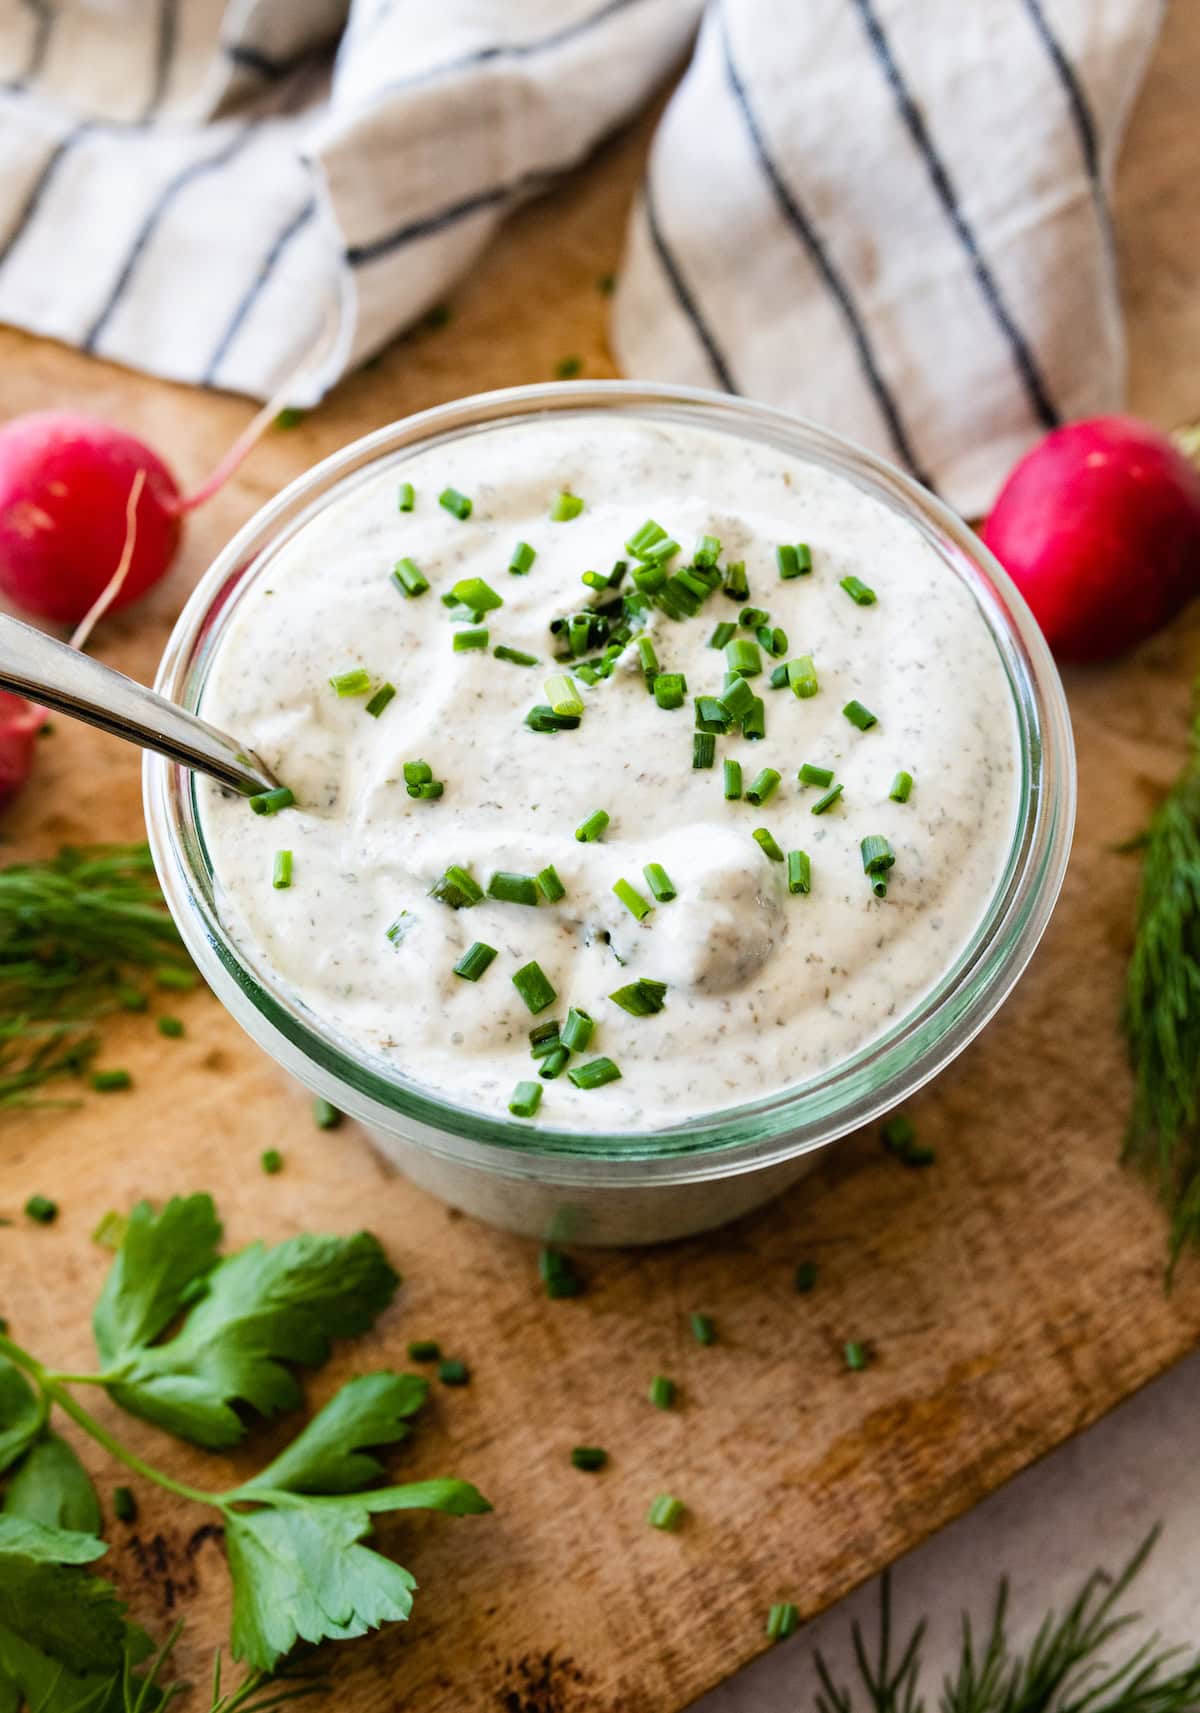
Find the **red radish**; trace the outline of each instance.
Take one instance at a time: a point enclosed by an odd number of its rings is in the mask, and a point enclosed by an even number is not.
[[[984,540],[1013,578],[1029,604],[1055,654],[1066,660],[1093,661],[1115,657],[1157,630],[1200,591],[1200,474],[1167,436],[1136,419],[1113,416],[1077,422],[1053,431],[1017,464],[1004,485],[983,530]]]
[[[127,507],[134,477],[143,470],[144,484],[136,513],[136,538],[126,576],[110,604],[117,609],[138,598],[167,571],[176,550],[181,532],[181,495],[173,476],[158,456],[134,437],[100,420],[65,412],[39,412],[17,418],[0,427],[0,589],[22,609],[54,621],[77,624],[106,588],[121,558],[127,534]]]
[[[47,718],[44,710],[9,692],[0,691],[0,804],[6,804],[20,790],[32,768],[34,750],[38,733]]]

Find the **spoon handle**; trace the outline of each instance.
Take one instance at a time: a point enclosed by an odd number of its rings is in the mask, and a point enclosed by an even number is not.
[[[247,796],[268,791],[278,783],[257,756],[217,729],[125,675],[14,618],[0,615],[0,687],[90,724],[207,775]]]

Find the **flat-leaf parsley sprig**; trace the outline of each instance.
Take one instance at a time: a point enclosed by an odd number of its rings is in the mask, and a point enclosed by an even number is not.
[[[177,1480],[131,1451],[80,1403],[75,1387],[101,1386],[117,1404],[198,1445],[225,1448],[245,1436],[247,1409],[266,1417],[301,1401],[289,1363],[320,1364],[329,1355],[330,1339],[365,1331],[390,1300],[398,1280],[377,1241],[365,1233],[346,1238],[305,1235],[219,1257],[221,1228],[210,1196],[174,1198],[157,1215],[146,1202],[135,1207],[94,1311],[93,1328],[102,1366],[95,1373],[68,1373],[50,1367],[6,1336],[0,1336],[0,1471],[12,1470],[4,1503],[9,1518],[80,1539],[94,1533],[99,1509],[78,1459],[48,1425],[57,1408],[126,1467],[177,1496],[220,1512],[233,1587],[233,1655],[267,1672],[298,1642],[350,1637],[409,1615],[415,1583],[408,1571],[362,1544],[377,1513],[419,1509],[466,1516],[491,1509],[474,1487],[455,1478],[374,1487],[384,1470],[370,1449],[399,1443],[428,1395],[428,1382],[416,1376],[385,1371],[352,1378],[265,1469],[232,1489],[214,1492]],[[4,1706],[6,1590],[0,1575],[0,1706]],[[62,1540],[34,1545],[54,1563],[53,1555]],[[67,1646],[62,1668],[74,1672],[79,1661]]]

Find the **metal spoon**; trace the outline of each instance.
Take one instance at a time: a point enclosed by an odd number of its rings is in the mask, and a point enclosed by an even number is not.
[[[258,756],[216,728],[121,673],[18,620],[0,614],[0,687],[83,721],[207,775],[247,796],[270,791],[279,783]]]

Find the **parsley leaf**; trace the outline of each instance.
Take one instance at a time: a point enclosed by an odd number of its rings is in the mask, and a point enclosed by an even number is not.
[[[415,1580],[407,1570],[359,1543],[371,1529],[370,1510],[425,1508],[462,1516],[491,1509],[486,1500],[466,1482],[445,1480],[388,1488],[361,1495],[310,1499],[248,1513],[226,1514],[226,1544],[233,1587],[232,1649],[235,1657],[267,1670],[300,1639],[312,1642],[357,1637],[385,1622],[403,1620],[410,1614]]]
[[[391,1299],[399,1279],[375,1238],[361,1232],[348,1238],[302,1234],[269,1248],[259,1242],[201,1273],[181,1267],[167,1289],[161,1266],[155,1268],[141,1318],[147,1340],[164,1325],[163,1310],[203,1282],[203,1292],[172,1339],[115,1353],[109,1333],[115,1321],[106,1314],[97,1330],[111,1395],[119,1405],[197,1444],[219,1449],[241,1440],[247,1428],[234,1406],[245,1403],[266,1416],[299,1404],[302,1394],[285,1361],[316,1366],[328,1358],[331,1339],[366,1331]],[[134,1230],[133,1223],[112,1271],[122,1268],[122,1285],[113,1296],[135,1311],[121,1322],[129,1326],[138,1318],[137,1266],[123,1260]],[[189,1200],[209,1203],[207,1196]]]
[[[0,1515],[0,1713],[15,1713],[23,1704],[42,1713],[71,1713],[86,1706],[88,1713],[109,1713],[123,1706],[122,1681],[127,1665],[135,1665],[154,1651],[141,1629],[127,1623],[114,1587],[85,1568],[106,1551],[104,1543],[89,1534],[48,1527],[13,1515]]]
[[[337,1494],[355,1492],[383,1473],[379,1461],[360,1448],[396,1443],[408,1435],[406,1420],[422,1406],[428,1396],[428,1382],[416,1376],[382,1371],[349,1380],[281,1454],[237,1491],[239,1496],[254,1496],[257,1490],[285,1490],[296,1493]]]
[[[40,1433],[44,1419],[44,1410],[24,1375],[6,1360],[0,1359],[0,1471],[4,1470],[23,1455]]]
[[[96,1535],[102,1527],[101,1509],[91,1480],[71,1446],[56,1433],[47,1430],[33,1445],[15,1471],[4,1497],[3,1512],[52,1527]]]
[[[93,1332],[104,1367],[114,1367],[132,1351],[153,1341],[196,1293],[218,1261],[217,1247],[223,1231],[210,1195],[198,1194],[185,1198],[173,1197],[156,1216],[149,1202],[139,1202],[130,1213],[126,1231],[93,1313]]]

